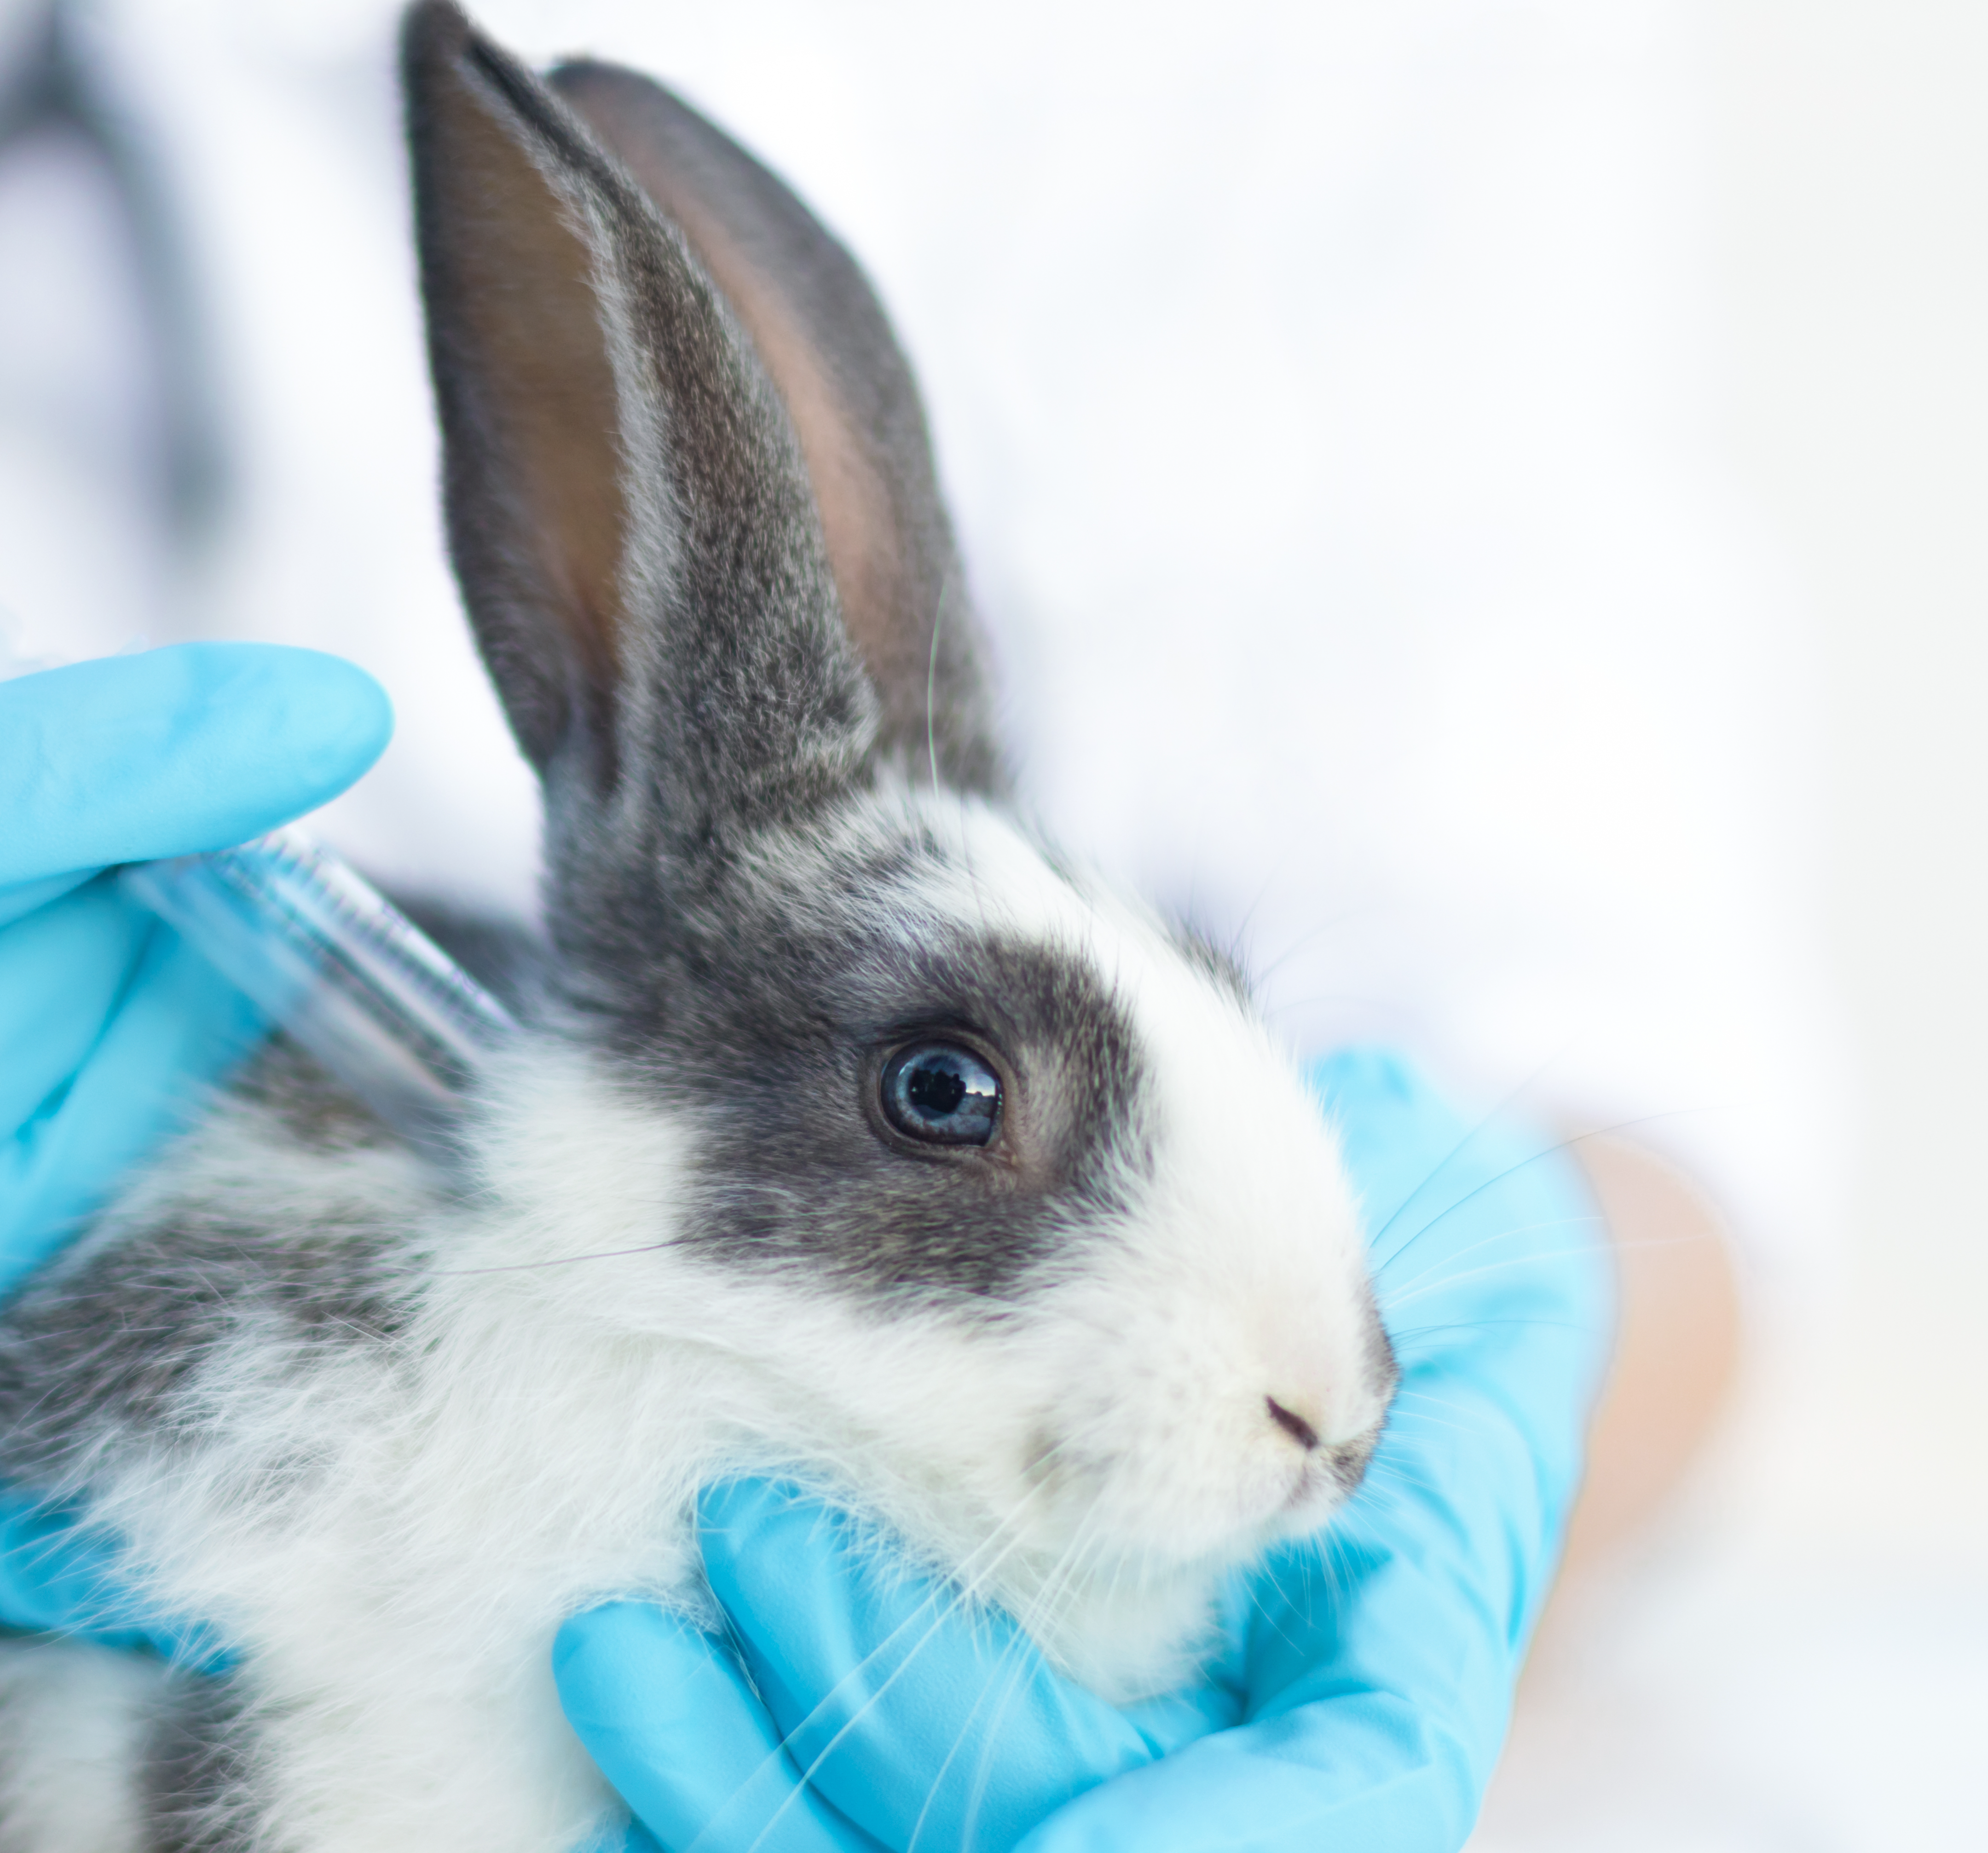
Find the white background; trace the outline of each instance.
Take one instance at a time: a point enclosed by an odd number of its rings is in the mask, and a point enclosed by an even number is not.
[[[507,4],[485,15],[534,56],[592,47],[668,75],[802,184],[877,276],[924,375],[977,594],[996,631],[1035,796],[1062,830],[1151,887],[1248,935],[1293,1036],[1400,1040],[1463,1087],[1586,1124],[1634,1118],[1712,1185],[1744,1240],[1760,1335],[1743,1410],[1682,1513],[1548,1643],[1482,1839],[1486,1851],[1973,1849],[1988,1841],[1978,1767],[1988,1721],[1988,1407],[1979,1335],[1988,1280],[1976,1175],[1988,1102],[1988,738],[1979,722],[1987,617],[1988,11],[1958,0],[1550,0],[1221,8]],[[350,653],[387,680],[402,718],[390,759],[323,827],[389,877],[513,901],[529,894],[530,791],[465,647],[442,564],[381,5],[130,0],[90,8],[97,56],[181,203],[234,481],[226,519],[198,571],[177,570],[146,503],[145,392],[89,182],[56,151],[16,156],[0,184],[0,605],[29,652],[63,656],[188,634],[280,637]]]
[[[1802,1347],[1758,1361],[1745,1410],[1686,1514],[1649,1549],[1643,1571],[1545,1645],[1534,1693],[1481,1837],[1486,1851],[1674,1853],[1976,1848],[1988,1842],[1980,1769],[1988,1733],[1988,1219],[1982,1200],[1988,902],[1988,10],[1962,0],[1722,0],[1698,18],[1719,452],[1794,573],[1823,675],[1823,883],[1817,905],[1849,1033],[1860,1154],[1849,1191],[1846,1297]]]

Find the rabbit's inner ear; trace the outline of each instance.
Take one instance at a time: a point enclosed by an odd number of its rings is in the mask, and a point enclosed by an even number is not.
[[[976,623],[968,605],[915,384],[880,303],[851,257],[782,181],[701,116],[650,79],[620,68],[583,61],[560,67],[549,79],[685,238],[749,338],[759,363],[781,399],[808,478],[844,626],[879,698],[883,744],[922,764],[929,744],[953,783],[983,790],[1003,783]]]
[[[522,144],[510,106],[469,41],[431,60],[411,88],[423,262],[438,391],[448,441],[445,472],[451,536],[479,639],[522,747],[540,769],[580,731],[604,749],[612,739],[610,702],[621,662],[622,580],[629,517],[620,458],[618,396],[591,251],[576,226],[581,207],[546,176]]]
[[[901,559],[889,486],[881,471],[857,438],[851,414],[796,318],[712,215],[688,195],[672,196],[663,174],[639,171],[637,174],[678,225],[749,335],[786,408],[812,485],[845,627],[874,680],[887,688],[901,670],[897,658],[905,639],[896,605],[911,589],[901,583],[911,563]],[[925,657],[918,655],[917,671],[924,674]]]

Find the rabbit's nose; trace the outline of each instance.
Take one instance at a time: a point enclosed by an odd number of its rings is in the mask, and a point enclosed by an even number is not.
[[[1268,1412],[1273,1421],[1308,1452],[1318,1447],[1321,1439],[1316,1427],[1306,1417],[1273,1397],[1265,1397]]]

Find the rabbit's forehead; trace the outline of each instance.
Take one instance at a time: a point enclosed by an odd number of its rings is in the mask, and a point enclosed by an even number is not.
[[[912,948],[928,945],[937,928],[963,948],[987,942],[1040,947],[1096,975],[1108,992],[1123,999],[1161,999],[1182,987],[1205,992],[1209,973],[1183,956],[1181,943],[1149,910],[1057,858],[1002,811],[978,800],[910,793],[892,803],[866,806],[847,819],[846,844],[864,843],[891,901],[874,915],[874,926]],[[1223,972],[1213,988],[1231,1005],[1242,999],[1240,980]]]
[[[1194,947],[1147,908],[1102,881],[1061,865],[999,811],[978,806],[954,806],[933,834],[941,848],[914,864],[905,886],[919,905],[905,913],[908,924],[926,912],[946,921],[963,944],[996,939],[1037,948],[1067,965],[1081,966],[1134,1028],[1147,1067],[1171,1070],[1181,1059],[1194,1066],[1217,1053],[1212,1043],[1254,1053],[1261,1043],[1245,983],[1239,972],[1209,948]]]

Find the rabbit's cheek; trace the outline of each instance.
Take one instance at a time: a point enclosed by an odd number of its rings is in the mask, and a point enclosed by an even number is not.
[[[671,1332],[681,1323],[681,1266],[671,1253],[686,1221],[685,1181],[698,1142],[689,1122],[619,1082],[597,1057],[556,1036],[527,1036],[492,1063],[486,1077],[472,1164],[480,1201],[486,1211],[454,1238],[455,1251],[441,1278],[474,1280],[496,1272],[516,1275],[517,1287],[568,1312],[626,1331]]]
[[[1139,1391],[1124,1399],[1080,1408],[1044,1432],[1033,1460],[1034,1478],[1044,1491],[1046,1541],[1059,1548],[1080,1546],[1101,1560],[1179,1566],[1246,1557],[1301,1512],[1307,1525],[1324,1520],[1341,1495],[1316,1469],[1314,1453],[1278,1424],[1249,1370],[1187,1372],[1141,1370]]]
[[[1031,1466],[1067,1534],[1107,1554],[1175,1564],[1248,1555],[1270,1538],[1322,1523],[1357,1485],[1391,1394],[1393,1369],[1362,1273],[1354,1216],[1335,1174],[1293,1178],[1291,1203],[1236,1221],[1233,1195],[1215,1205],[1200,1191],[1157,1183],[1136,1222],[1100,1251],[1094,1271],[1056,1293],[1048,1315],[1057,1328],[1062,1378]]]

